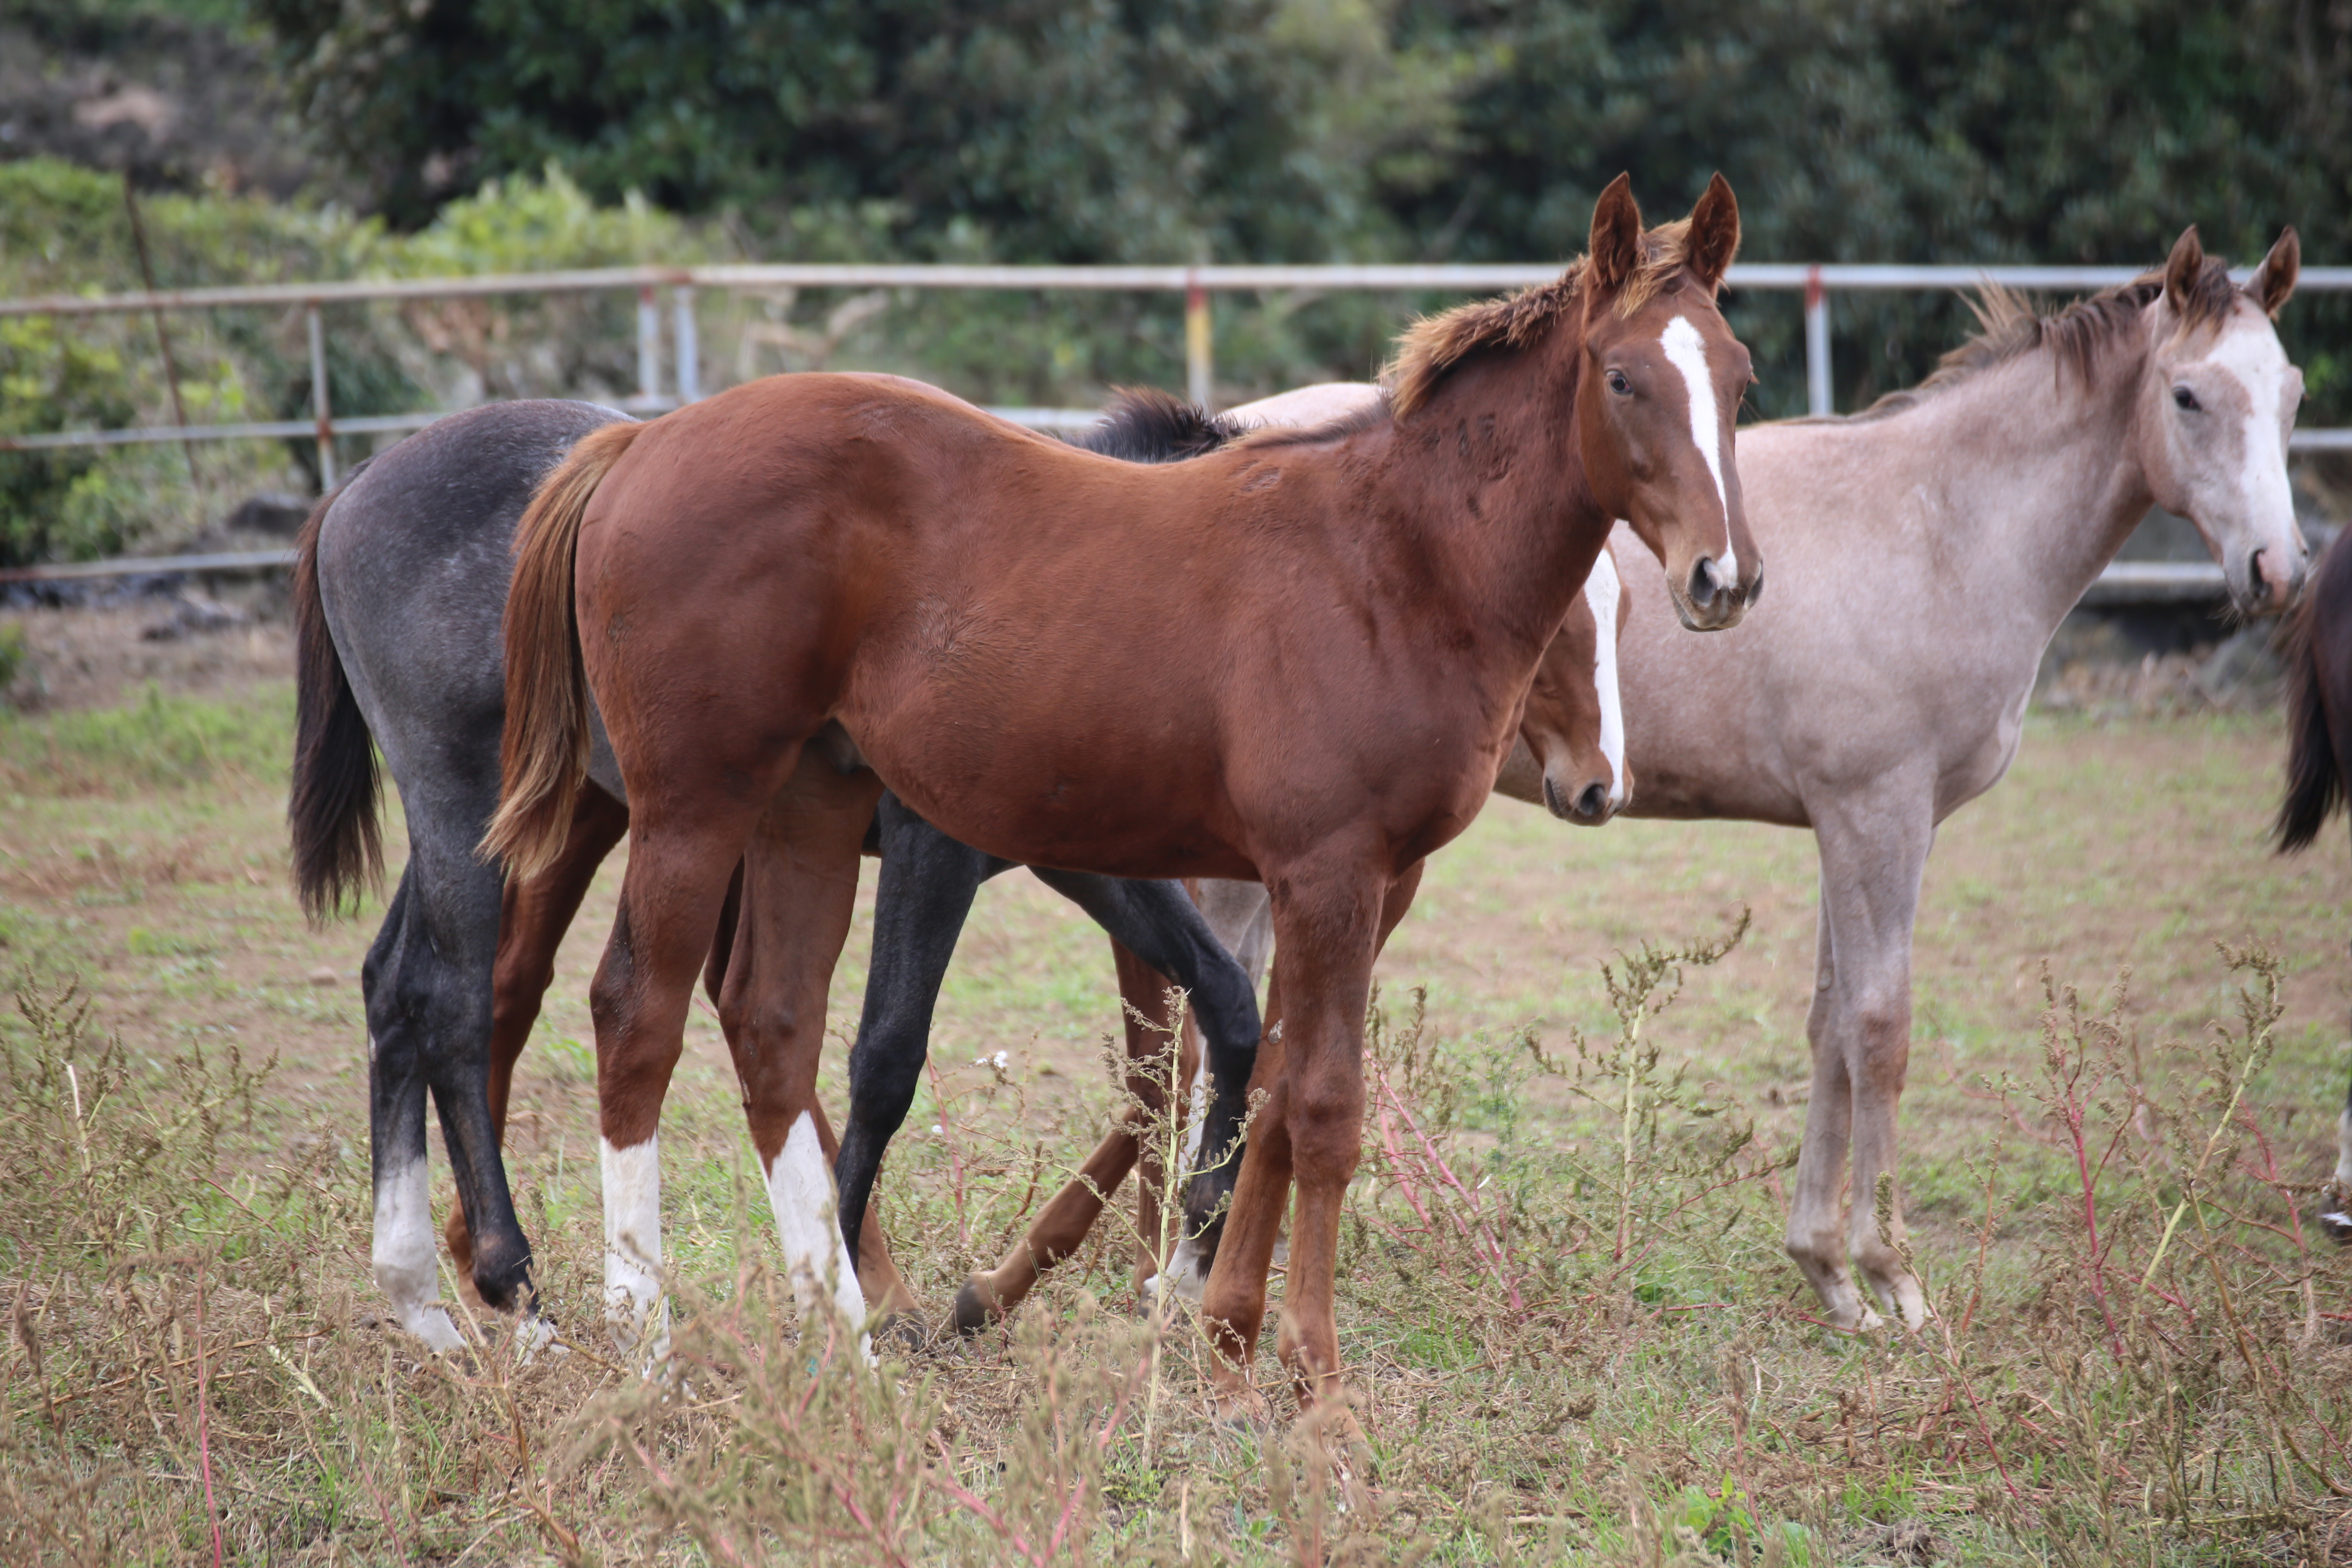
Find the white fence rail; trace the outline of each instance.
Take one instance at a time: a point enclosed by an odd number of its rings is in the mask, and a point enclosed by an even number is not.
[[[625,405],[642,413],[674,407],[702,396],[696,294],[701,289],[859,288],[1161,292],[1182,294],[1186,306],[1187,393],[1204,406],[1213,401],[1213,372],[1211,297],[1223,291],[1357,290],[1481,293],[1539,284],[1558,276],[1558,264],[1248,265],[1057,267],[897,264],[723,264],[680,267],[640,267],[457,277],[228,286],[106,295],[63,294],[0,300],[0,318],[297,307],[305,310],[313,405],[310,420],[50,432],[0,437],[0,452],[181,441],[309,437],[316,442],[321,478],[334,483],[337,437],[408,431],[430,423],[446,411],[341,418],[334,416],[327,367],[325,305],[367,301],[635,290],[639,389]],[[1963,289],[1988,282],[2025,289],[2086,291],[2128,281],[2139,269],[2107,267],[1738,263],[1727,279],[1732,289],[1800,292],[1803,297],[1809,408],[1817,414],[1832,412],[1831,295],[1840,291],[1919,291]],[[1040,428],[1080,427],[1096,417],[1090,410],[1000,407],[1000,416]],[[2352,451],[2352,429],[2296,429],[2290,442],[2294,451]],[[2352,291],[2352,266],[2303,268],[2300,291]],[[661,386],[661,300],[669,292],[673,373],[667,392]],[[68,568],[31,568],[0,574],[0,579],[67,574]],[[127,562],[119,571],[169,570],[156,562]],[[89,563],[72,575],[97,575],[107,563]]]

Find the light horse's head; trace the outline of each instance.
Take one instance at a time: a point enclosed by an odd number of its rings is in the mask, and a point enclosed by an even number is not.
[[[1621,174],[1601,195],[1593,216],[1584,300],[1583,363],[1576,395],[1577,425],[1589,482],[1599,503],[1624,521],[1664,563],[1675,611],[1686,628],[1707,631],[1734,626],[1760,593],[1764,563],[1747,526],[1734,454],[1735,415],[1752,378],[1749,354],[1733,335],[1717,306],[1717,294],[1740,238],[1737,200],[1718,173],[1686,220],[1645,232],[1626,176]]]
[[[2309,554],[2294,514],[2286,463],[2287,442],[2303,390],[2302,373],[2286,359],[2273,321],[2293,292],[2299,269],[2299,242],[2293,227],[2284,230],[2246,287],[2234,285],[2221,261],[2205,256],[2193,226],[2180,236],[2163,271],[2162,290],[2145,308],[2153,343],[2138,390],[2138,453],[2157,504],[2192,521],[2222,567],[2232,603],[2246,615],[2285,609],[2302,587]]]
[[[1539,664],[1522,714],[1519,736],[1539,770],[1542,803],[1554,816],[1580,826],[1597,826],[1607,822],[1631,801],[1633,782],[1625,758],[1625,731],[1618,677],[1618,640],[1631,601],[1608,547],[1603,546],[1579,597]]]

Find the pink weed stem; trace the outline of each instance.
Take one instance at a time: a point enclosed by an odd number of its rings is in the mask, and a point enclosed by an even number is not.
[[[220,1568],[224,1561],[224,1545],[209,1457],[208,1408],[207,1396],[208,1366],[205,1355],[205,1272],[201,1260],[197,1265],[195,1323],[199,1454],[200,1470],[204,1483],[215,1568]]]

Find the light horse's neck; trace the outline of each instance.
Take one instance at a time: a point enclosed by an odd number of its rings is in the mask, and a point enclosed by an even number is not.
[[[2138,389],[2153,348],[2145,315],[2076,369],[2045,343],[1935,392],[1887,421],[1910,475],[1909,497],[1932,496],[1941,502],[1927,524],[1940,535],[1927,544],[1928,594],[1952,594],[1989,615],[2032,626],[2037,651],[2112,559],[2154,502],[2141,453]]]
[[[1544,338],[1524,348],[1486,352],[1451,372],[1411,415],[1380,428],[1387,447],[1362,470],[1367,515],[1381,518],[1396,549],[1412,553],[1413,592],[1423,606],[1446,606],[1484,652],[1531,673],[1585,580],[1612,523],[1587,480],[1574,412],[1582,353],[1580,306],[1563,310]]]

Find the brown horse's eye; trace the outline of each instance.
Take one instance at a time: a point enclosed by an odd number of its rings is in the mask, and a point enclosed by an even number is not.
[[[1612,391],[1620,395],[1631,395],[1631,383],[1622,371],[1612,369],[1606,373],[1607,384]]]
[[[2192,390],[2186,386],[2175,386],[2172,396],[2177,408],[2186,412],[2200,411],[2201,405]]]

